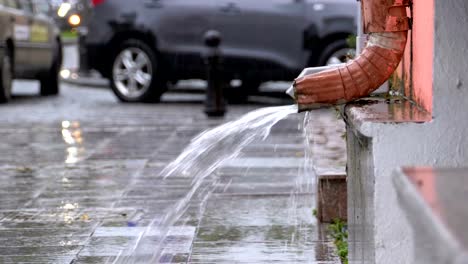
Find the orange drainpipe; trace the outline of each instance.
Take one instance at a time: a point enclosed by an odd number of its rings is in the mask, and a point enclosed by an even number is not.
[[[302,77],[295,80],[294,87],[295,97],[299,107],[299,112],[325,106],[345,103],[368,95],[382,85],[396,69],[403,55],[406,44],[409,27],[409,21],[406,10],[410,0],[362,0],[362,8],[364,32],[369,34],[369,39],[365,48],[357,58],[339,67]]]

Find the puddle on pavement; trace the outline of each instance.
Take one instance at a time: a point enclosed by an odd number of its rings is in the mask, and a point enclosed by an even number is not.
[[[204,262],[203,257],[222,262],[256,263],[275,259],[290,262],[306,262],[315,261],[314,245],[318,233],[316,221],[312,215],[314,187],[316,183],[316,178],[311,165],[311,156],[309,143],[312,132],[307,128],[311,127],[312,118],[310,113],[304,114],[303,124],[296,124],[297,128],[303,131],[305,141],[303,157],[283,157],[278,159],[264,158],[252,158],[236,159],[245,147],[252,145],[265,144],[274,125],[297,111],[297,106],[287,106],[263,108],[249,113],[239,119],[204,132],[192,140],[183,152],[161,172],[166,181],[173,179],[190,179],[190,188],[184,190],[183,195],[177,195],[170,209],[147,223],[141,228],[138,222],[128,223],[128,229],[123,235],[133,237],[122,246],[116,246],[112,250],[118,250],[117,257],[106,262],[119,264],[138,263],[154,263],[171,262],[170,255],[189,253],[189,252],[171,252],[171,248],[167,246],[167,241],[174,229],[176,223],[181,224],[180,219],[195,202],[197,206],[197,215],[202,219],[191,250],[193,260]],[[233,180],[226,180],[226,174],[214,172],[223,165],[235,170],[244,167],[257,169],[270,170],[272,176],[278,176],[275,171],[296,169],[294,185],[277,192],[263,194],[255,198],[241,193],[234,197],[229,191],[238,192],[240,188],[229,188]],[[245,186],[241,188],[253,188],[253,186]]]

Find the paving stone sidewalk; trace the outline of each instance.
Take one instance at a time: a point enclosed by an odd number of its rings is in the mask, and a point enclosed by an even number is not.
[[[189,189],[190,179],[179,177],[163,180],[160,175],[162,168],[179,154],[195,135],[226,120],[207,120],[202,113],[200,106],[171,104],[167,105],[126,107],[122,111],[122,106],[106,99],[102,105],[79,106],[80,114],[73,113],[75,108],[71,107],[70,113],[52,115],[45,119],[50,110],[45,106],[35,113],[37,119],[27,117],[16,120],[9,119],[0,126],[0,149],[3,153],[0,157],[0,263],[111,263],[122,249],[134,243],[138,234],[154,218],[162,217]],[[303,115],[294,115],[278,124],[266,141],[256,142],[245,149],[242,156],[226,164],[216,171],[217,187],[202,209],[199,201],[195,199],[188,210],[171,229],[161,261],[169,263],[338,263],[333,244],[327,235],[326,229],[316,223],[311,211],[315,207],[313,193],[301,193],[300,218],[305,224],[299,230],[292,225],[289,212],[291,192],[296,186],[296,180],[304,159],[304,147],[302,133],[299,129]],[[312,152],[317,154],[315,164],[323,168],[343,169],[345,160],[344,143],[341,138],[344,128],[332,112],[323,110],[314,113]],[[32,110],[43,102],[35,103],[35,107],[14,105],[10,108],[0,108],[2,114]],[[145,238],[143,251],[151,255],[158,233],[154,233]],[[232,107],[228,119],[232,119],[256,107]],[[164,113],[163,119],[158,113]]]

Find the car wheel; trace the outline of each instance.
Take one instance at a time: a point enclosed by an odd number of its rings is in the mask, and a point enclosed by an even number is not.
[[[114,57],[112,66],[111,77],[111,87],[116,96],[123,102],[158,102],[162,94],[166,89],[166,83],[160,73],[155,52],[147,45],[143,42],[138,40],[130,40],[123,43]]]
[[[239,87],[230,87],[227,92],[227,99],[229,103],[236,104],[246,103],[248,100],[248,96],[257,92],[262,82],[258,80],[248,79],[244,79]]]
[[[324,66],[326,66],[338,64],[347,62],[350,58],[350,54],[351,55],[355,53],[354,49],[349,48],[348,44],[347,44],[346,40],[339,40],[329,44],[325,49],[322,54],[319,61],[319,65]]]
[[[12,82],[12,68],[11,57],[8,51],[6,51],[1,61],[0,70],[0,103],[4,103],[8,102],[11,98]]]
[[[57,95],[59,92],[59,73],[61,65],[62,58],[62,54],[61,45],[58,43],[56,43],[56,47],[52,65],[48,71],[41,75],[40,80],[40,94],[43,96]]]

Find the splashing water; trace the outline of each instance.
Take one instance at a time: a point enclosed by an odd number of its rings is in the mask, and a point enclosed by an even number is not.
[[[293,113],[297,113],[297,105],[290,106],[272,107],[264,108],[250,112],[239,119],[225,124],[203,133],[194,139],[178,158],[172,162],[164,169],[163,173],[164,177],[168,177],[172,175],[180,174],[184,176],[192,175],[194,183],[210,174],[223,162],[236,157],[246,145],[257,139],[265,139],[270,133],[271,128],[278,122]]]
[[[158,239],[154,244],[152,256],[145,258],[144,263],[158,263],[164,253],[164,240],[170,233],[170,229],[188,209],[190,202],[195,198],[202,201],[200,207],[203,211],[204,204],[217,185],[216,177],[213,172],[225,162],[238,156],[245,147],[256,140],[265,140],[270,133],[273,126],[286,117],[298,111],[296,104],[291,106],[269,107],[250,112],[239,119],[225,124],[204,132],[192,140],[182,153],[161,172],[164,179],[171,177],[188,177],[192,179],[189,191],[177,201],[170,211],[166,213],[162,219],[153,219],[145,230],[141,232],[131,247],[121,252],[113,263],[121,264],[142,263],[136,260],[135,256],[140,256],[145,254],[142,244],[142,239],[151,233],[158,233]],[[290,210],[289,215],[292,221],[297,221],[297,214],[302,213],[295,210],[298,201],[303,193],[309,193],[312,185],[311,179],[314,172],[304,171],[311,167],[304,163],[303,170],[298,173],[296,188],[291,192],[290,201]],[[306,155],[305,163],[309,162],[309,136],[304,128],[306,141]],[[307,113],[302,125],[306,128],[310,121],[310,117]],[[300,229],[300,223],[296,223],[298,227]],[[210,181],[205,180],[210,177]]]
[[[288,204],[288,222],[295,227],[296,232],[292,232],[291,243],[297,242],[296,234],[301,233],[302,235],[302,240],[307,240],[309,231],[307,230],[308,224],[300,220],[304,218],[302,215],[311,214],[300,209],[300,205],[310,203],[313,197],[303,194],[314,194],[313,190],[316,186],[318,179],[313,168],[312,159],[312,141],[313,137],[312,124],[313,116],[312,112],[306,112],[304,118],[302,125],[299,129],[303,131],[304,143],[304,164],[299,168],[295,183],[295,188],[291,191]],[[299,242],[299,246],[302,246],[304,251],[307,246]]]

